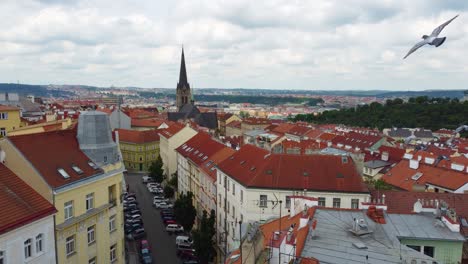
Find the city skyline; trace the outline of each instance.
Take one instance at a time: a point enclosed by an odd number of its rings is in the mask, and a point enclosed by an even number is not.
[[[315,90],[393,90],[466,89],[468,67],[464,62],[464,46],[468,45],[468,28],[465,17],[468,13],[468,3],[457,1],[413,1],[409,3],[401,1],[383,1],[378,3],[358,0],[339,4],[335,2],[292,3],[286,2],[250,3],[245,0],[219,3],[182,1],[157,3],[142,0],[129,4],[107,0],[97,1],[63,0],[17,1],[7,1],[0,3],[0,14],[5,18],[0,28],[0,43],[4,47],[0,52],[0,82],[15,82],[41,84],[76,84],[100,86],[176,87],[181,48],[184,44],[189,82],[193,88],[249,88]],[[425,47],[403,62],[402,57],[418,38],[457,13],[461,16],[442,32],[448,41],[439,48]]]

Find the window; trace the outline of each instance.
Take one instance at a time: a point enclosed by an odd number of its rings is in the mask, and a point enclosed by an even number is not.
[[[89,259],[88,264],[96,264],[96,257],[92,257],[94,258]]]
[[[108,187],[108,199],[110,204],[115,205],[116,205],[116,186],[115,184]]]
[[[227,176],[224,176],[224,188],[226,188]]]
[[[340,198],[333,198],[333,207],[336,208],[340,208],[341,200]]]
[[[36,253],[39,253],[43,251],[43,234],[40,234],[36,236],[35,244],[36,248]]]
[[[260,198],[259,207],[267,207],[267,195],[260,195]]]
[[[73,201],[69,201],[64,204],[64,214],[65,220],[67,220],[73,217],[74,216],[73,213],[74,215],[73,208]]]
[[[232,216],[235,217],[235,207],[233,204],[232,209]]]
[[[351,199],[351,208],[354,209],[358,209],[359,207],[359,199]]]
[[[7,120],[8,118],[8,113],[6,112],[4,113],[0,113],[0,119]]]
[[[2,136],[6,136],[7,134],[6,129],[4,128],[0,128],[0,135]]]
[[[424,246],[424,250],[423,251],[425,255],[432,257],[434,257],[434,251],[435,251],[434,247],[430,246]]]
[[[421,251],[421,247],[419,246],[411,245],[407,245],[407,247],[408,247],[419,252]]]
[[[32,243],[31,239],[27,239],[24,243],[24,251],[25,259],[30,258],[32,255]]]
[[[222,201],[221,194],[218,194],[219,206],[223,205],[222,204]]]
[[[116,244],[115,244],[111,246],[110,249],[110,261],[113,262],[117,260],[116,248]]]
[[[109,228],[110,232],[115,231],[116,229],[116,215],[113,215],[109,217]]]
[[[66,255],[68,256],[74,253],[75,251],[75,237],[74,235],[67,238],[66,239]]]
[[[232,188],[232,195],[235,195],[235,185],[233,181]]]
[[[94,207],[94,193],[91,193],[86,195],[86,209],[87,211],[93,209]]]
[[[228,215],[230,212],[230,204],[228,200],[227,202],[227,209],[226,210]]]
[[[0,264],[4,264],[5,262],[5,258],[4,251],[0,251]]]
[[[94,243],[95,241],[95,227],[94,225],[87,228],[87,237],[88,245]]]
[[[231,191],[230,190],[230,182],[231,181],[227,180],[227,192]]]
[[[320,206],[325,207],[326,205],[326,198],[324,197],[319,197],[318,200],[318,206]]]
[[[240,190],[240,201],[242,205],[243,202],[243,190]]]
[[[285,204],[285,208],[289,209],[291,206],[291,197],[290,196],[286,196]]]

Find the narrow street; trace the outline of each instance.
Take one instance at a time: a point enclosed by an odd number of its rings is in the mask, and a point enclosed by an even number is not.
[[[125,176],[126,181],[129,186],[129,191],[136,193],[137,199],[142,215],[145,230],[147,235],[147,239],[149,242],[151,247],[153,259],[153,263],[160,263],[169,264],[182,262],[176,255],[175,235],[170,235],[165,231],[165,227],[162,221],[158,210],[152,206],[153,194],[150,193],[142,182],[142,174],[132,174],[130,173]]]

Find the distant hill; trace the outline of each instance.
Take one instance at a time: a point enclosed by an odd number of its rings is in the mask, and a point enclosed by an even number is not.
[[[47,86],[37,85],[18,84],[12,83],[0,83],[0,92],[6,93],[17,93],[23,96],[32,95],[42,97],[68,97],[73,96],[73,93],[67,91],[47,89]]]

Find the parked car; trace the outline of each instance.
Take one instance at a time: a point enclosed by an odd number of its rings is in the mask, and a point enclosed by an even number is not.
[[[150,191],[152,194],[162,194],[164,193],[163,189],[157,188],[151,188]]]
[[[129,196],[124,198],[124,202],[136,202],[136,198],[132,196]]]
[[[184,261],[183,264],[199,264],[199,261],[197,260],[186,260],[188,261]]]
[[[147,175],[143,176],[142,179],[143,183],[148,183],[148,180],[152,177],[150,177]]]
[[[158,197],[154,197],[153,199],[153,203],[156,202],[169,202],[169,199],[165,198]]]
[[[161,218],[163,219],[169,217],[171,217],[175,219],[175,217],[174,213],[170,212],[165,212],[161,213]]]
[[[131,237],[135,240],[139,240],[145,237],[146,237],[146,233],[144,229],[145,228],[139,228],[141,229],[136,229],[131,235]]]
[[[136,204],[125,204],[123,208],[124,212],[127,212],[138,209],[138,205]]]
[[[140,253],[140,262],[144,264],[149,264],[153,263],[152,261],[152,257],[150,252],[149,249],[143,249]]]
[[[143,228],[143,224],[141,223],[136,223],[134,224],[125,224],[124,229],[126,235],[130,234],[134,231],[138,229],[139,229]]]
[[[163,221],[166,226],[172,224],[176,224],[178,223],[174,220],[176,219],[164,219]]]
[[[139,246],[140,246],[140,250],[146,249],[150,250],[150,248],[148,240],[141,240]]]
[[[170,233],[176,233],[183,232],[184,230],[183,226],[182,226],[178,224],[168,224],[166,227],[166,231]]]
[[[193,240],[188,236],[177,236],[176,239],[176,245],[181,245],[192,246],[193,242]]]
[[[173,204],[171,203],[160,203],[159,206],[160,209],[166,209],[173,208]]]
[[[195,251],[191,246],[179,245],[177,247],[177,256],[192,254],[196,253],[195,252]]]
[[[195,251],[193,250],[182,250],[178,252],[179,254],[178,253],[179,258],[180,258],[184,260],[191,260],[198,261],[198,257],[195,255]]]
[[[133,209],[131,210],[126,212],[125,215],[127,217],[129,217],[133,215],[140,214],[141,214],[141,211],[138,209]]]

